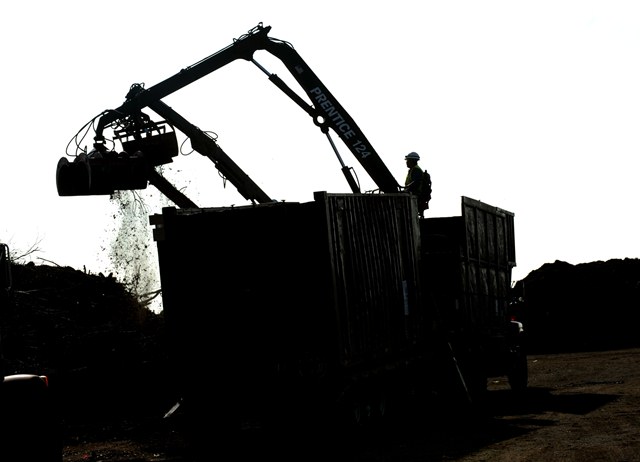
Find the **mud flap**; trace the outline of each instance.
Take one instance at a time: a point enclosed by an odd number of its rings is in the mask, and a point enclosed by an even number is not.
[[[463,375],[452,347],[450,342],[447,342],[447,349],[449,356],[449,360],[451,361],[454,371],[454,376],[457,383],[461,391],[463,398],[468,405],[473,404],[473,400],[470,393]]]

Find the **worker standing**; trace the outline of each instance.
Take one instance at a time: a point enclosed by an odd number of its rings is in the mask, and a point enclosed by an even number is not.
[[[405,190],[418,196],[418,202],[420,215],[422,218],[424,210],[429,209],[429,202],[431,198],[431,179],[429,173],[421,168],[418,164],[420,157],[416,152],[411,152],[405,156],[406,164],[408,169],[407,176],[405,180]]]

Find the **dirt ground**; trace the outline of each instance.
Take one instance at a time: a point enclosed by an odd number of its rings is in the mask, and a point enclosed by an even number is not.
[[[530,388],[521,396],[513,396],[504,378],[490,381],[486,403],[472,415],[466,417],[441,415],[421,416],[409,422],[396,422],[379,432],[354,436],[351,440],[316,442],[318,446],[295,445],[296,460],[339,460],[359,462],[408,462],[449,461],[475,462],[560,461],[609,461],[613,462],[640,461],[640,349],[621,350],[529,356]],[[70,428],[65,429],[64,462],[103,461],[188,461],[182,439],[176,429],[157,416],[132,421],[97,423],[92,427]],[[278,450],[259,452],[255,460],[266,458],[278,460]],[[234,460],[230,455],[216,457],[216,448],[212,447],[212,460]]]

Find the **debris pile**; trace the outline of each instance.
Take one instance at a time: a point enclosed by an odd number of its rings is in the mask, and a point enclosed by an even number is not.
[[[125,286],[110,276],[90,274],[71,268],[31,264],[13,264],[13,300],[2,321],[3,352],[8,373],[31,373],[46,374],[49,378],[52,391],[57,393],[65,418],[72,419],[88,411],[98,419],[110,414],[117,415],[148,410],[150,406],[170,406],[169,401],[176,396],[168,396],[168,382],[162,378],[166,376],[166,352],[164,344],[164,325],[162,313],[155,313],[141,305]]]
[[[546,353],[605,350],[636,347],[640,346],[638,331],[640,323],[640,259],[627,258],[593,262],[574,265],[560,261],[545,264],[514,285],[512,296],[522,302],[517,308],[524,324],[528,337],[529,353]]]

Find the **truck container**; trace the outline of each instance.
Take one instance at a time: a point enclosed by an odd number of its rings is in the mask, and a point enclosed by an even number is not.
[[[422,264],[423,291],[427,308],[437,323],[436,332],[441,333],[454,351],[454,356],[464,376],[468,392],[476,396],[485,391],[488,377],[507,376],[513,389],[520,390],[526,387],[528,379],[526,357],[523,344],[524,334],[522,323],[512,317],[513,313],[509,312],[512,268],[516,266],[514,222],[513,213],[464,196],[461,202],[461,216],[431,217],[421,220]]]
[[[364,383],[403,373],[421,360],[427,335],[420,289],[420,243],[416,204],[408,194],[365,195],[320,193],[309,203],[280,202],[250,206],[194,209],[167,208],[151,218],[157,243],[164,312],[178,376],[186,378],[183,384],[185,406],[190,399],[197,399],[199,410],[216,395],[216,415],[228,414],[243,421],[300,412],[327,410],[343,404],[358,418],[358,407],[371,405],[353,403]],[[211,384],[191,380],[193,371],[206,370],[216,379]]]
[[[330,414],[348,423],[379,418],[417,392],[433,393],[448,373],[455,383],[469,398],[491,374],[501,375],[509,370],[512,324],[507,318],[508,289],[515,256],[513,241],[513,214],[463,196],[461,217],[420,218],[415,197],[408,194],[333,194],[319,191],[308,203],[278,202],[238,207],[179,209],[170,207],[151,217],[158,252],[165,318],[173,353],[173,368],[190,421],[241,427],[254,424],[264,425]]]

